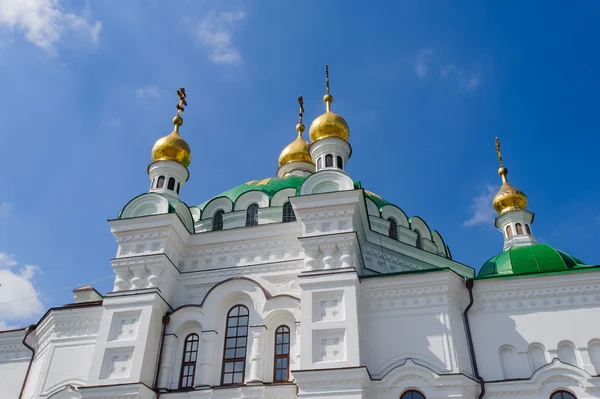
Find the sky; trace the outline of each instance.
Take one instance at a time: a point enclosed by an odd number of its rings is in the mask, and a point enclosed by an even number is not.
[[[129,199],[148,190],[147,167],[153,142],[171,131],[178,89],[185,86],[188,104],[181,133],[193,150],[189,181],[182,190],[182,199],[190,205],[198,204],[240,183],[275,176],[279,152],[296,137],[297,96],[304,96],[306,125],[324,111],[324,65],[329,63],[333,111],[342,115],[350,125],[353,152],[346,171],[365,188],[400,206],[409,217],[417,215],[442,234],[455,259],[476,269],[503,249],[502,235],[493,226],[492,198],[500,184],[494,139],[499,136],[509,181],[529,196],[529,209],[536,214],[532,229],[539,242],[548,243],[591,264],[600,264],[600,181],[595,167],[600,147],[600,56],[598,52],[600,2],[579,0],[566,7],[560,1],[499,2],[445,1],[305,1],[131,0],[126,2],[59,0],[0,0],[0,281],[0,329],[36,323],[47,308],[73,302],[72,289],[90,283],[102,293],[110,292],[115,277],[109,262],[118,249],[106,220],[115,218]]]

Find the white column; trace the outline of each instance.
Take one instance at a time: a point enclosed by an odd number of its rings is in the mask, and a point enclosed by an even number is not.
[[[214,365],[215,361],[214,357],[217,339],[217,331],[203,331],[201,334],[203,345],[201,349],[200,380],[198,385],[214,385]]]
[[[250,369],[248,382],[262,382],[264,378],[264,342],[266,334],[266,326],[252,326],[249,330],[251,339],[250,346]]]
[[[174,357],[175,349],[177,342],[177,337],[173,334],[165,335],[164,340],[163,353],[160,368],[160,377],[157,386],[160,389],[169,389],[171,384],[169,384],[172,374],[172,370],[174,366]]]

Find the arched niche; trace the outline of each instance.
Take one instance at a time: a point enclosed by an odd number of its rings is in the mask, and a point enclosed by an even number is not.
[[[388,204],[382,207],[381,214],[382,218],[387,219],[391,217],[396,221],[397,225],[402,227],[409,228],[409,221],[405,213],[398,207],[394,205]]]
[[[547,357],[547,353],[545,348],[542,344],[538,343],[533,343],[529,345],[528,352],[529,361],[533,372],[545,366],[548,362]]]
[[[273,207],[282,207],[289,199],[289,197],[292,197],[296,195],[296,189],[294,188],[287,188],[279,190],[275,193],[271,199],[270,206]]]
[[[517,351],[513,346],[509,345],[503,345],[499,350],[499,354],[503,375],[505,379],[509,379],[518,378],[520,373],[519,370],[519,365]]]
[[[566,340],[560,342],[557,347],[557,351],[558,359],[563,363],[569,364],[576,367],[579,367],[579,364],[577,356],[577,350],[575,346],[571,341]]]
[[[364,197],[366,198],[365,199],[367,207],[367,211],[368,215],[373,216],[380,217],[380,214],[379,209],[377,205],[374,201],[369,198]]]
[[[309,176],[302,184],[300,188],[300,195],[305,195],[330,192],[352,190],[354,189],[354,184],[351,178],[343,172],[336,170],[323,170]]]
[[[165,196],[157,193],[146,193],[136,197],[127,203],[119,215],[119,219],[124,219],[152,215],[169,213],[169,202]]]
[[[213,199],[205,205],[202,214],[202,220],[213,218],[215,213],[219,210],[223,210],[226,214],[233,210],[233,204],[231,200],[227,197],[218,197]]]
[[[194,231],[194,221],[191,213],[190,210],[186,204],[182,202],[179,202],[176,207],[176,212],[188,230],[188,231],[193,233]]]
[[[252,204],[258,204],[259,208],[265,208],[269,206],[269,197],[264,193],[260,191],[249,191],[239,196],[235,202],[234,207],[235,211],[245,210]]]

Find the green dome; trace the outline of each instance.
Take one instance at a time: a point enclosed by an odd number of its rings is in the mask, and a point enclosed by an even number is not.
[[[259,191],[265,193],[270,199],[279,191],[283,189],[292,188],[298,190],[307,177],[301,176],[289,176],[285,177],[276,177],[259,180],[253,180],[242,184],[226,191],[212,198],[227,197],[234,203],[244,193],[252,191]],[[369,191],[365,190],[365,196],[375,202],[379,208],[380,208],[389,203],[377,195]],[[211,199],[197,206],[202,210],[213,199]],[[359,181],[354,181],[354,186],[356,189],[360,189],[361,185]]]
[[[567,271],[587,267],[581,260],[545,244],[536,244],[528,246],[513,247],[488,260],[482,267],[478,273],[478,277],[484,277],[531,274],[539,273]]]

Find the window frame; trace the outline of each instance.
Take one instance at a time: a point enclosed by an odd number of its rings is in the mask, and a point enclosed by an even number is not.
[[[223,225],[223,220],[224,210],[220,209],[218,209],[213,216],[212,227],[211,231],[219,231],[223,230],[224,224]],[[218,220],[218,216],[220,216],[220,224],[218,225],[214,222]],[[215,227],[219,226],[219,228],[218,229]]]
[[[563,389],[560,389],[555,391],[550,395],[550,399],[577,399],[577,396],[570,392]],[[560,396],[555,396],[558,395]]]
[[[282,222],[284,223],[297,221],[297,219],[295,213],[291,204],[288,200],[287,202],[283,204],[282,209]],[[291,218],[289,213],[286,216],[286,211],[287,209],[290,214],[291,212]]]
[[[175,185],[176,181],[174,177],[169,177],[167,184],[167,189],[171,191],[175,191]]]
[[[512,225],[508,225],[505,230],[506,230],[506,235],[508,240],[509,239],[513,237]]]
[[[516,223],[515,226],[516,235],[523,235],[523,228],[521,224],[522,223]]]
[[[332,154],[327,154],[325,157],[325,167],[334,167],[334,159]]]
[[[180,374],[179,379],[179,389],[194,389],[196,368],[198,355],[199,343],[199,338],[198,334],[194,333],[189,333],[186,337],[184,341],[182,358]],[[187,352],[190,353],[190,359],[192,358],[192,354],[194,354],[194,360],[185,361]],[[184,375],[184,371],[186,367],[191,367],[192,373]],[[191,377],[191,383],[184,386],[183,383],[184,378],[189,380]],[[192,344],[192,349],[188,351],[188,343]],[[196,343],[196,347],[197,348],[193,349],[193,344]]]
[[[246,362],[248,346],[249,310],[245,305],[240,304],[232,307],[227,314],[225,325],[225,335],[224,340],[221,376],[221,386],[243,385],[245,382]],[[235,367],[238,362],[242,363],[241,377],[242,377],[240,382],[235,382],[235,374],[240,373],[235,371]],[[238,357],[226,358],[227,349],[234,351],[234,356],[236,356],[238,350],[243,349],[243,356]],[[225,374],[232,374],[232,379],[230,383],[225,383]],[[246,329],[245,335],[237,335],[239,326]],[[229,328],[236,328],[236,336],[229,336]],[[237,319],[235,327],[230,327],[229,320],[233,318]],[[235,346],[232,347],[228,347],[228,339],[235,339]],[[228,363],[232,363],[233,367],[231,372],[226,372],[226,366]],[[246,325],[239,325],[239,318],[246,317]],[[246,343],[242,346],[238,346],[238,339],[244,338]],[[240,309],[245,309],[245,315],[240,315]],[[232,316],[232,312],[237,309],[238,311],[237,315]]]
[[[256,203],[252,203],[254,204],[250,204],[246,210],[246,221],[245,225],[246,227],[257,226],[258,224],[258,215],[259,205]],[[255,209],[255,214],[251,217],[251,208],[253,213]]]
[[[414,389],[409,389],[401,394],[400,399],[422,399],[426,399],[426,397],[421,391]],[[414,395],[416,394],[419,395],[415,398]]]
[[[290,365],[291,334],[291,329],[286,325],[279,325],[275,331],[274,340],[274,350],[273,373],[273,383],[283,383],[289,381]],[[277,370],[283,370],[283,368],[277,368],[277,359],[286,359],[285,378],[283,379],[277,379]],[[278,345],[284,346],[282,345],[287,345],[287,353],[283,353],[283,347],[281,355],[277,353]],[[282,342],[278,344],[278,336],[282,336]],[[287,334],[287,342],[285,342],[285,337]]]
[[[386,220],[390,223],[390,225],[388,231],[388,237],[394,239],[394,240],[398,240],[398,230],[396,221],[392,218],[391,217]]]
[[[156,188],[164,188],[165,178],[166,177],[162,175],[158,177],[158,179],[157,183]]]

